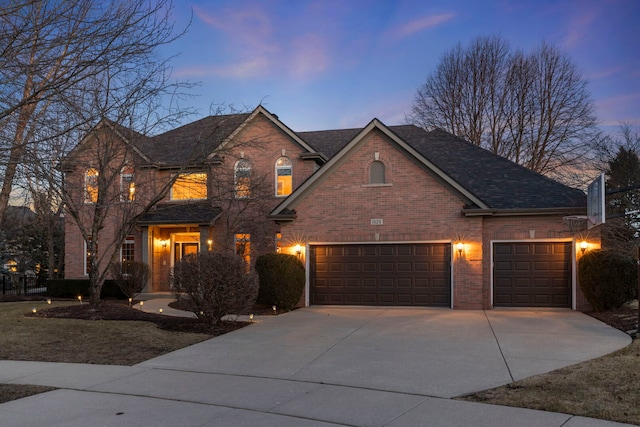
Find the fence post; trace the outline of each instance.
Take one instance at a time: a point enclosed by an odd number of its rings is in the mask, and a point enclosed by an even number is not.
[[[7,294],[6,293],[6,277],[3,273],[2,277],[2,281],[3,295]]]

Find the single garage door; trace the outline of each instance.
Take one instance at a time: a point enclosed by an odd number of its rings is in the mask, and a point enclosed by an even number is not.
[[[447,243],[423,244],[363,244],[317,245],[310,246],[310,304],[317,305],[435,306],[451,307],[451,245]]]
[[[571,272],[572,242],[510,242],[508,243],[494,243],[493,248],[494,272],[493,271],[494,289],[493,299],[495,307],[571,307],[572,297],[572,277]]]

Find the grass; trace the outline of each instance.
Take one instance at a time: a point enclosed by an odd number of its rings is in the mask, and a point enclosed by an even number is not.
[[[141,321],[88,320],[26,317],[33,307],[38,310],[70,304],[68,302],[54,303],[50,306],[43,302],[0,303],[0,323],[2,330],[0,337],[0,360],[16,360],[119,365],[133,365],[149,359],[193,344],[208,339],[210,335],[198,333],[178,333],[159,329],[154,323]]]
[[[211,335],[200,333],[173,332],[160,329],[153,323],[142,321],[89,320],[26,317],[33,307],[37,310],[71,304],[70,302],[55,302],[50,306],[45,302],[22,302],[0,303],[0,360],[14,360],[122,365],[133,365],[152,358],[196,343],[208,339]],[[3,384],[0,388],[0,403],[51,390],[51,388],[34,386]]]
[[[457,398],[462,400],[551,411],[640,425],[640,340],[636,339],[631,345],[609,355],[522,380],[500,387]]]

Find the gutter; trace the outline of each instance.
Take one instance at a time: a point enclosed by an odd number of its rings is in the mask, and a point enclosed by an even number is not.
[[[483,216],[486,217],[492,216],[496,217],[515,216],[532,216],[555,215],[561,215],[565,216],[570,215],[586,215],[586,207],[564,207],[562,208],[546,208],[524,209],[492,209],[468,208],[462,209],[462,214],[467,217]]]

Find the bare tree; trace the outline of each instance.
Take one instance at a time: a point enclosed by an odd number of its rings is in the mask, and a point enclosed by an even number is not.
[[[89,97],[106,84],[111,88],[110,93],[116,92],[115,88],[132,90],[132,85],[148,85],[152,79],[158,93],[169,88],[169,84],[158,85],[158,77],[168,78],[167,59],[156,58],[155,52],[159,46],[171,42],[178,36],[169,20],[171,5],[170,0],[113,0],[109,1],[87,0],[3,0],[1,4],[0,28],[0,134],[2,151],[3,181],[0,191],[0,224],[3,219],[20,164],[24,162],[28,147],[40,143],[41,127],[49,125],[62,114],[66,116],[65,127],[56,126],[47,133],[47,137],[69,133],[95,123],[103,116],[111,116],[121,100],[110,97],[93,100],[92,105],[100,103],[100,108],[83,108]]]
[[[245,255],[249,253],[259,253],[270,250],[265,245],[271,245],[271,250],[275,250],[275,224],[265,218],[274,205],[273,186],[264,171],[257,171],[254,166],[245,182],[240,185],[236,182],[233,165],[237,158],[228,153],[226,164],[222,164],[215,168],[213,173],[216,177],[211,198],[213,202],[221,211],[219,232],[216,236],[215,246],[223,250],[232,250],[241,255]],[[259,147],[259,141],[245,142],[244,147]],[[245,241],[236,239],[237,234],[247,234],[250,238]],[[251,246],[250,248],[244,247],[248,242]]]
[[[134,177],[137,191],[134,197],[129,188],[122,188],[122,176],[127,167],[140,165],[146,159],[137,147],[148,136],[188,114],[189,110],[169,111],[162,102],[165,95],[179,95],[191,85],[170,80],[169,59],[157,57],[157,48],[176,39],[170,18],[171,3],[167,0],[150,1],[145,0],[100,2],[93,0],[75,0],[67,2],[43,1],[25,2],[10,15],[2,16],[2,35],[27,28],[26,34],[16,32],[9,56],[3,59],[10,69],[0,79],[8,84],[0,91],[0,117],[5,145],[9,153],[5,164],[3,188],[0,194],[0,218],[17,172],[23,170],[31,188],[44,195],[53,212],[63,205],[66,223],[75,224],[68,232],[79,234],[87,247],[87,271],[89,276],[92,306],[98,305],[102,286],[108,273],[108,269],[139,217],[161,200],[171,187],[173,174],[154,175],[144,169]]]
[[[512,51],[502,37],[477,37],[466,50],[459,44],[444,55],[436,69],[418,90],[406,121],[427,128],[439,127],[538,172],[562,177],[558,170],[574,167],[583,160],[598,133],[593,105],[585,81],[568,56],[552,46],[545,43],[529,54],[519,51]]]

